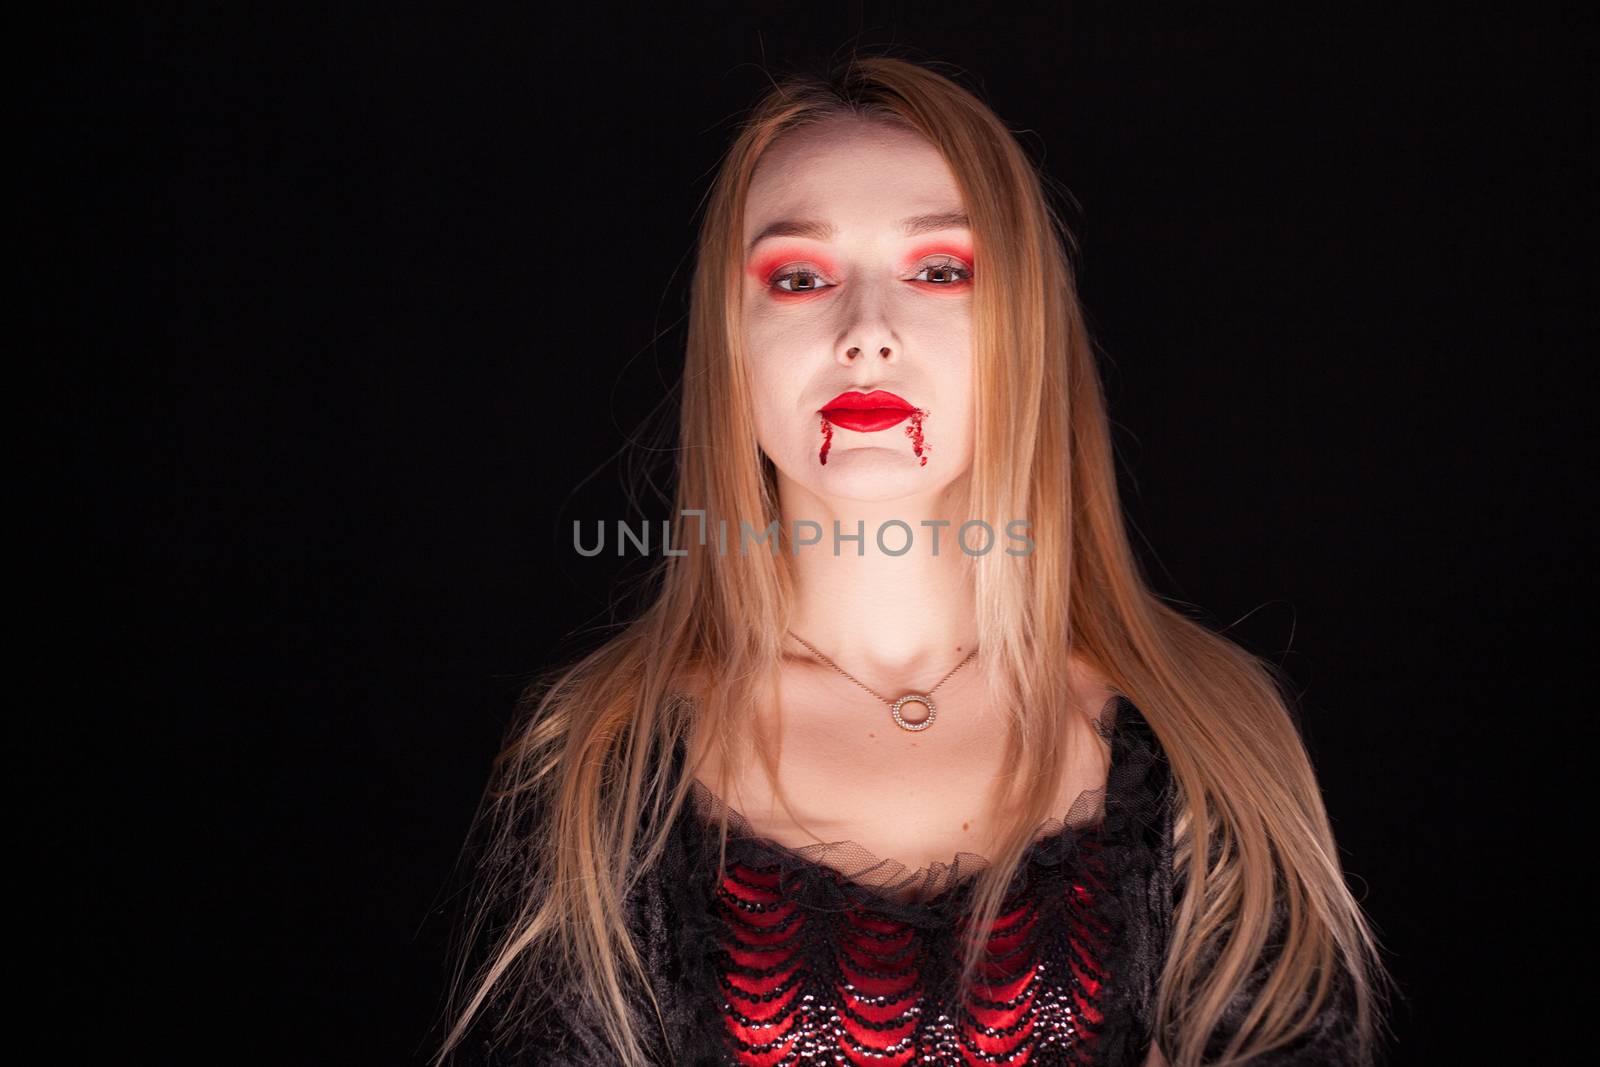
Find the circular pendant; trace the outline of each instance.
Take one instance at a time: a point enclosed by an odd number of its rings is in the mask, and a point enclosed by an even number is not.
[[[909,693],[899,698],[892,706],[891,713],[894,720],[901,728],[910,731],[921,731],[932,725],[935,717],[935,707],[930,697],[922,694]],[[902,715],[902,708],[909,704],[921,704],[926,710],[925,716],[917,719],[908,719]]]

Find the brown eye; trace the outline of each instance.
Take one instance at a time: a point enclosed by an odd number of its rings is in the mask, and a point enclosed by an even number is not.
[[[781,291],[797,293],[816,291],[829,287],[817,272],[804,269],[795,269],[774,276],[773,282]],[[785,286],[781,283],[787,280],[792,280],[792,286]]]
[[[954,262],[927,263],[920,267],[913,279],[944,287],[959,285],[971,280],[972,271]],[[926,273],[932,273],[932,277],[924,278],[920,276]]]

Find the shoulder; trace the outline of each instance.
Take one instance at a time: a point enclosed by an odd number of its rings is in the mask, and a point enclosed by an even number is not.
[[[1079,653],[1075,652],[1069,658],[1068,671],[1072,705],[1086,717],[1102,739],[1111,744],[1114,750],[1120,745],[1159,751],[1159,746],[1141,710],[1134,701],[1109,679],[1108,675]]]
[[[1071,705],[1088,720],[1102,738],[1108,738],[1115,723],[1120,694],[1106,673],[1075,649],[1068,657],[1068,682]]]
[[[1107,818],[1154,847],[1164,850],[1170,847],[1176,814],[1177,794],[1166,752],[1140,707],[1128,695],[1117,693],[1110,701],[1106,710],[1105,736],[1112,750],[1107,786]]]
[[[715,687],[715,674],[709,665],[702,663],[684,663],[674,667],[671,680],[666,690],[671,697],[687,700],[696,704],[703,703]]]

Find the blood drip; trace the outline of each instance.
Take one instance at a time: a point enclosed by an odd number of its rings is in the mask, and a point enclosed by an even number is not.
[[[826,465],[829,451],[833,434],[831,424],[825,417],[821,421],[821,429],[823,436],[823,442],[820,449],[819,458],[821,464]]]
[[[919,457],[921,466],[927,466],[927,454],[932,448],[925,443],[923,428],[923,419],[930,413],[925,410],[919,409],[911,416],[904,433],[912,440],[914,454]]]

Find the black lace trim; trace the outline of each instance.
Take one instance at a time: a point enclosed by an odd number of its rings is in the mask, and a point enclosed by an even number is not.
[[[903,861],[880,857],[851,839],[790,847],[755,833],[748,819],[697,778],[690,781],[686,815],[694,830],[709,837],[714,848],[719,820],[726,814],[728,825],[728,860],[760,868],[779,868],[787,887],[803,881],[795,895],[805,906],[821,910],[840,910],[854,902],[868,903],[904,921],[933,924],[946,922],[961,911],[979,874],[993,864],[991,859],[976,852],[960,851],[948,862],[934,862],[911,871]],[[1037,826],[1012,887],[1013,892],[1025,890],[1030,867],[1056,867],[1066,863],[1084,837],[1095,833],[1104,820],[1107,787],[1082,790],[1064,814],[1046,820]],[[1113,696],[1092,723],[1108,747],[1114,740],[1121,696]]]

